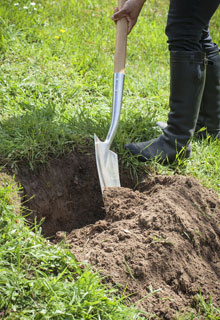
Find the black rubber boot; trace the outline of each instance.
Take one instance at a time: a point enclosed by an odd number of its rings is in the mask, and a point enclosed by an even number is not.
[[[210,136],[213,138],[220,138],[220,60],[219,49],[216,44],[216,46],[206,51],[206,56],[208,60],[207,68],[206,73],[206,80],[199,114],[196,127],[197,134],[200,137],[205,137]],[[199,131],[203,127],[207,129]]]
[[[157,138],[145,142],[134,144],[129,144],[125,145],[125,148],[129,149],[132,154],[138,157],[138,161],[146,161],[155,158],[160,162],[167,163],[171,163],[175,161],[178,156],[185,157],[189,157],[191,152],[191,139],[195,129],[204,88],[205,78],[205,54],[202,52],[193,52],[189,51],[179,52],[171,51],[170,54],[170,112],[169,112],[167,125],[162,134]]]

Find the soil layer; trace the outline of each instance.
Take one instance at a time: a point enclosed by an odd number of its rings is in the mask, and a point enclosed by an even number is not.
[[[127,188],[110,188],[105,190],[104,197],[104,202],[106,214],[105,219],[71,232],[67,237],[67,242],[78,260],[88,262],[105,277],[106,282],[118,286],[126,295],[130,295],[129,301],[135,304],[145,312],[154,314],[161,319],[174,319],[174,315],[182,310],[187,306],[193,305],[195,295],[201,292],[207,300],[212,296],[215,305],[220,306],[220,201],[217,195],[212,191],[202,187],[198,181],[192,178],[181,176],[166,177],[160,176],[143,184],[141,190],[135,192]]]
[[[26,164],[20,164],[18,170],[16,177],[17,181],[22,185],[24,192],[24,197],[25,205],[32,211],[28,218],[32,223],[37,218],[38,224],[43,218],[42,230],[44,235],[48,237],[53,237],[60,230],[68,232],[95,222],[105,217],[105,213],[101,191],[99,182],[97,172],[94,150],[85,153],[73,152],[58,159],[52,159],[47,164],[38,166],[34,171]],[[121,174],[121,180],[124,186],[132,187],[135,183],[125,170]]]

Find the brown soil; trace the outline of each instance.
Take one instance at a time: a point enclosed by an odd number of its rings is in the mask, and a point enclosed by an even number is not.
[[[201,292],[207,300],[211,293],[215,305],[220,306],[220,200],[214,192],[201,186],[199,182],[192,178],[180,176],[165,177],[160,176],[142,183],[137,192],[125,187],[132,187],[135,183],[126,172],[122,172],[121,181],[124,188],[110,188],[105,191],[103,203],[98,180],[94,154],[73,153],[61,159],[52,159],[48,165],[39,167],[37,171],[32,171],[24,165],[19,168],[17,179],[24,188],[25,199],[29,200],[26,204],[33,212],[29,218],[32,222],[35,216],[39,219],[45,218],[43,225],[43,233],[47,236],[57,236],[58,241],[67,233],[65,237],[72,251],[80,261],[88,261],[94,269],[100,271],[105,277],[105,282],[111,285],[116,285],[127,295],[132,294],[128,301],[132,303],[139,301],[136,305],[147,312],[156,314],[161,319],[173,319],[176,312],[193,304],[195,294]]]
[[[32,212],[28,218],[32,223],[36,218],[39,223],[43,218],[44,220],[42,227],[43,234],[48,237],[52,237],[60,230],[69,232],[76,228],[80,228],[86,225],[94,223],[98,220],[103,219],[105,215],[104,207],[97,172],[94,151],[86,153],[73,152],[59,159],[51,159],[48,164],[39,166],[36,171],[31,170],[27,164],[20,164],[16,178],[23,188],[25,204]],[[124,186],[131,186],[135,184],[129,176],[127,172],[122,172],[121,180]]]
[[[173,319],[176,312],[192,304],[194,295],[200,292],[208,299],[211,293],[215,305],[220,305],[220,206],[220,202],[217,196],[211,191],[204,188],[194,179],[180,176],[172,177],[158,177],[142,186],[142,192],[134,192],[130,189],[124,188],[110,188],[105,191],[104,196],[106,215],[105,220],[96,222],[79,230],[73,230],[67,237],[67,242],[70,246],[72,251],[80,261],[88,261],[95,270],[99,270],[106,277],[105,281],[120,287],[122,292],[126,287],[126,295],[132,294],[129,301],[134,302],[140,301],[137,305],[146,312],[154,313],[162,319]]]

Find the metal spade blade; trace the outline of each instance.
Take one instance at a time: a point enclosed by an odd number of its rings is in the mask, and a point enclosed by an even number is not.
[[[96,161],[99,179],[101,187],[102,193],[105,188],[110,187],[120,187],[120,180],[119,173],[118,158],[117,154],[110,150],[111,145],[116,133],[120,117],[121,108],[124,82],[124,74],[119,72],[114,74],[113,93],[113,100],[112,115],[111,124],[105,142],[100,141],[98,137],[94,134],[95,147]]]

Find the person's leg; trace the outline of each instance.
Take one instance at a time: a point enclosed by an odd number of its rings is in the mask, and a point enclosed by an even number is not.
[[[177,154],[185,148],[185,156],[190,157],[191,147],[190,141],[194,132],[203,93],[205,80],[205,56],[200,41],[202,31],[219,5],[219,0],[214,0],[207,2],[207,0],[171,0],[170,3],[166,32],[168,39],[170,54],[170,110],[168,118],[167,126],[164,130],[164,134],[153,140],[135,144],[127,144],[125,147],[130,150],[132,154],[138,156],[139,161],[145,161],[157,157],[162,161],[173,162],[176,158]]]
[[[219,49],[217,45],[213,42],[209,32],[209,26],[206,26],[202,32],[202,36],[200,42],[204,53],[205,51],[207,61],[206,80],[202,99],[198,118],[195,131],[197,132],[197,136],[201,138],[205,138],[210,135],[213,138],[220,138],[220,58]],[[157,124],[163,131],[166,127],[168,125],[164,122],[159,121]],[[205,128],[205,131],[200,129]]]
[[[193,134],[196,121],[198,116],[198,112],[201,101],[205,77],[205,66],[204,62],[205,54],[199,51],[170,51],[170,110],[167,125],[162,135],[155,139],[148,141],[134,144],[134,143],[125,145],[125,148],[129,149],[132,154],[137,156],[139,161],[144,161],[157,157],[157,161],[173,163],[179,153],[182,157],[189,157],[191,152],[191,144],[190,140]]]
[[[165,31],[168,38],[169,51],[203,51],[203,43],[208,46],[213,42],[208,32],[207,27],[211,18],[217,9],[220,3],[220,0],[170,0],[170,5],[169,9],[166,29]],[[202,43],[201,42],[202,33],[204,37]]]
[[[206,137],[208,135],[214,138],[220,138],[220,58],[219,49],[217,45],[213,43],[211,36],[210,38],[209,30],[208,25],[203,31],[201,41],[200,41],[207,58],[208,62],[207,66],[206,79],[200,110],[196,126],[196,132],[197,130],[200,137]],[[203,130],[199,131],[203,126],[207,129],[205,131]]]

